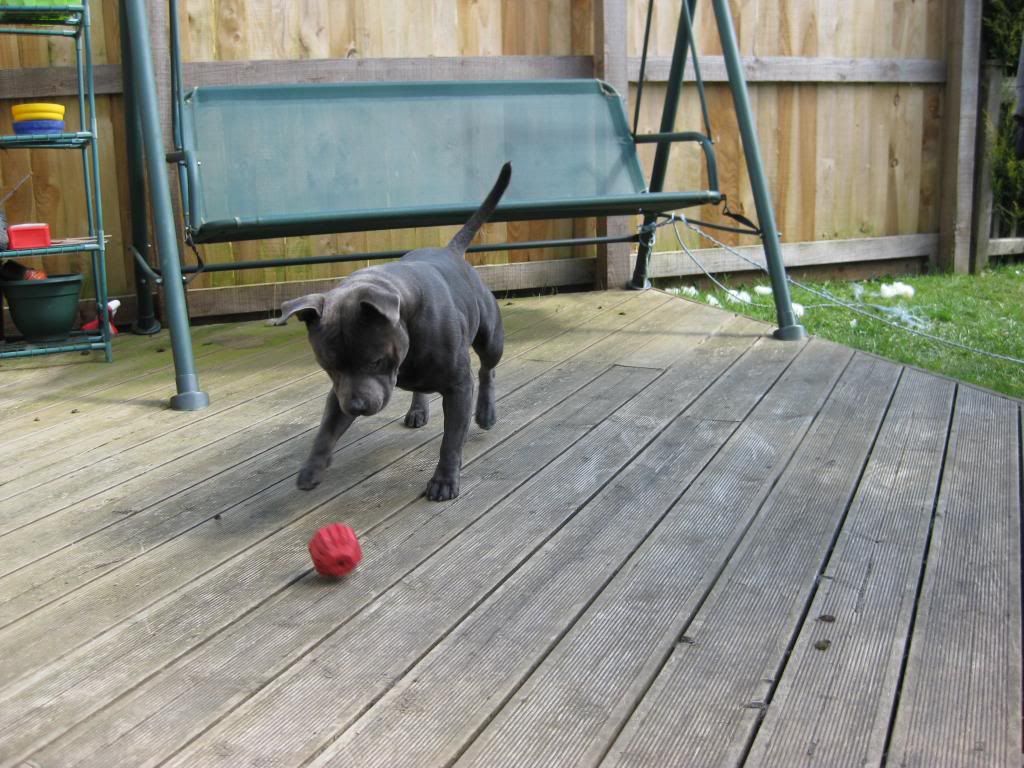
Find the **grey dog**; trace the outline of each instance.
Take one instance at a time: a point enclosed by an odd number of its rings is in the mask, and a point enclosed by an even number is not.
[[[294,314],[305,323],[315,357],[332,381],[320,426],[311,451],[298,476],[297,486],[308,491],[319,484],[338,440],[358,416],[372,415],[386,407],[395,386],[415,393],[404,423],[410,427],[422,427],[429,420],[428,393],[441,393],[444,413],[444,428],[439,461],[424,494],[431,500],[446,500],[458,496],[463,447],[469,430],[473,385],[469,350],[470,344],[481,361],[475,416],[476,424],[488,430],[496,421],[494,371],[503,353],[504,334],[498,303],[464,256],[467,246],[495,209],[511,178],[511,165],[506,162],[485,201],[445,248],[416,249],[396,262],[358,270],[327,294],[311,294],[282,304],[282,316],[273,323],[281,326]]]

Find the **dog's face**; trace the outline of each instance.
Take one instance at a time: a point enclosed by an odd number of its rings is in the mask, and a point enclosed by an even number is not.
[[[376,414],[387,405],[397,380],[398,370],[408,351],[409,339],[400,317],[400,297],[397,292],[376,284],[362,283],[343,286],[327,294],[312,294],[282,304],[282,317],[274,324],[283,324],[294,313],[306,324],[308,337],[317,361],[329,376],[341,410],[352,417]]]

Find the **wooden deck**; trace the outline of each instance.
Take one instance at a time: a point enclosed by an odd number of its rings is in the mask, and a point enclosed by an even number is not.
[[[442,414],[418,431],[401,426],[407,395],[345,434],[325,483],[310,493],[297,491],[293,480],[318,420],[327,380],[314,365],[299,323],[282,329],[256,323],[196,328],[195,348],[212,407],[190,415],[166,409],[172,381],[167,338],[119,337],[113,366],[80,356],[7,362],[0,373],[0,766],[480,766],[1004,766],[1021,765],[1021,403],[820,341],[789,345],[764,337],[765,325],[658,293],[608,292],[501,301],[509,340],[499,372],[499,423],[488,433],[474,427],[466,447],[461,497],[436,504],[419,497],[437,457]],[[351,577],[333,582],[312,574],[305,543],[317,528],[336,520],[359,531],[366,559]]]

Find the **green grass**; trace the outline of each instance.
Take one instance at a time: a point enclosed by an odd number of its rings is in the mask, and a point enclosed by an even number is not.
[[[932,275],[850,283],[844,282],[805,283],[813,288],[827,291],[846,301],[855,301],[855,284],[864,288],[861,302],[905,309],[924,324],[922,331],[972,347],[1018,358],[1024,358],[1024,264],[1010,264],[987,271],[980,275]],[[823,299],[799,288],[793,288],[793,301],[805,306],[802,322],[811,334],[904,363],[916,366],[1018,397],[1024,397],[1024,365],[967,352],[885,325],[842,308],[822,307]],[[724,308],[774,324],[775,315],[771,296],[755,295],[752,285],[735,284],[722,280],[730,288],[747,290],[758,307],[727,300],[722,290],[701,291],[696,298],[702,302],[713,295]],[[880,286],[898,281],[915,288],[914,298],[880,298]],[[756,284],[769,285],[766,278]],[[677,281],[675,287],[688,285]]]

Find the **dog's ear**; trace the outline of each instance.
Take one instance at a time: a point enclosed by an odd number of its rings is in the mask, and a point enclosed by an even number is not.
[[[280,317],[271,321],[270,324],[277,326],[284,325],[291,316],[297,314],[300,320],[308,324],[319,320],[323,312],[325,298],[323,294],[311,294],[285,302],[281,306],[282,313]]]
[[[373,319],[382,319],[393,325],[398,325],[400,318],[400,297],[398,293],[376,285],[368,285],[360,296],[360,306],[364,314]]]

